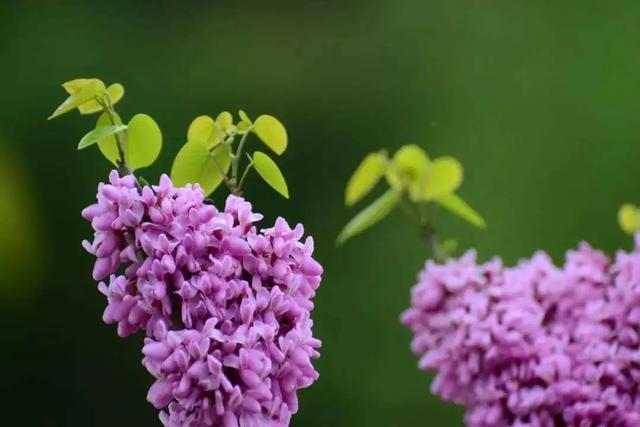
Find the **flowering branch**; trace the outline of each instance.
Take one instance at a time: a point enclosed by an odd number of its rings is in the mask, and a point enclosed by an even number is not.
[[[309,236],[302,242],[303,226],[291,227],[280,217],[273,227],[258,231],[255,224],[263,217],[239,196],[248,173],[254,168],[267,184],[288,199],[288,189],[282,173],[270,157],[256,150],[240,177],[240,162],[249,132],[254,134],[278,156],[286,150],[288,138],[283,125],[271,115],[261,115],[253,123],[243,111],[239,111],[240,121],[234,125],[231,113],[223,112],[214,120],[206,115],[196,118],[188,129],[186,143],[175,158],[171,173],[173,180],[164,174],[154,187],[134,175],[135,170],[153,164],[161,149],[162,135],[154,119],[140,113],[123,125],[113,106],[125,93],[121,84],[106,86],[98,79],[76,79],[62,84],[69,96],[49,118],[77,109],[82,114],[102,113],[95,127],[79,141],[78,150],[94,145],[116,168],[109,176],[109,181],[98,185],[97,202],[81,212],[94,228],[94,240],[82,242],[85,249],[96,257],[92,275],[108,302],[102,319],[107,323],[116,323],[121,337],[144,330],[143,365],[155,378],[146,399],[160,411],[159,418],[164,426],[276,425],[286,427],[298,407],[297,391],[312,384],[319,377],[311,362],[319,356],[320,341],[312,337],[312,300],[321,280],[322,266],[312,258],[314,243]],[[224,181],[232,193],[219,211],[206,196]],[[236,135],[243,135],[234,153],[231,148]]]

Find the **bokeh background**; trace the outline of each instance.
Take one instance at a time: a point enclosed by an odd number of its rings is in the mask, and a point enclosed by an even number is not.
[[[105,303],[91,278],[92,259],[79,245],[92,232],[78,212],[94,200],[97,181],[105,179],[110,167],[96,150],[75,151],[76,143],[96,119],[70,114],[49,123],[45,119],[65,96],[59,84],[74,77],[96,77],[124,84],[128,92],[117,108],[125,118],[142,111],[153,116],[162,127],[166,142],[158,163],[141,173],[151,181],[167,170],[185,137],[186,127],[195,116],[242,108],[254,117],[266,111],[280,118],[288,128],[291,146],[280,162],[289,182],[293,200],[286,202],[254,178],[246,194],[269,225],[278,215],[303,224],[316,239],[317,257],[326,268],[314,315],[316,335],[325,342],[318,366],[322,379],[301,394],[301,412],[293,418],[292,426],[462,426],[461,410],[429,395],[430,377],[416,370],[416,359],[409,351],[410,334],[397,320],[409,302],[409,290],[427,255],[413,228],[398,213],[339,250],[333,244],[340,227],[356,212],[343,208],[343,187],[363,155],[384,146],[391,150],[407,143],[421,144],[432,155],[452,154],[463,162],[466,177],[460,194],[481,212],[490,224],[486,231],[475,230],[455,218],[442,216],[437,223],[444,236],[458,238],[463,248],[475,247],[483,260],[499,254],[510,264],[543,248],[561,263],[564,251],[584,239],[609,252],[632,246],[616,225],[616,210],[623,201],[640,202],[640,3],[636,1],[443,1],[405,0],[258,2],[188,1],[112,2],[6,1],[0,2],[0,322],[0,388],[4,425],[53,426],[159,426],[155,410],[144,401],[151,379],[140,365],[140,335],[124,340],[99,320]]]

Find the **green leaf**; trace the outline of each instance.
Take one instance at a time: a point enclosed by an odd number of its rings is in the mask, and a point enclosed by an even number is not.
[[[74,90],[75,92],[70,95],[53,113],[48,119],[52,119],[76,108],[82,104],[94,99],[97,96],[102,96],[105,91],[105,86],[103,82],[97,79],[89,79],[83,87],[76,83],[72,84],[68,82],[64,84],[65,90]]]
[[[411,200],[417,200],[424,183],[424,177],[430,165],[429,159],[425,151],[420,147],[414,144],[410,144],[402,147],[394,154],[390,168],[388,168],[386,176],[387,180],[392,187],[398,190],[408,189]]]
[[[85,135],[80,141],[78,145],[77,149],[80,150],[92,145],[105,138],[127,129],[126,125],[109,125],[97,127]]]
[[[187,141],[199,141],[206,142],[209,148],[212,148],[219,144],[224,135],[224,133],[217,129],[215,122],[210,116],[202,115],[193,120],[188,129],[187,136]]]
[[[107,87],[106,91],[109,96],[112,105],[115,105],[124,96],[125,92],[124,86],[122,84],[118,83],[114,83]]]
[[[355,216],[342,230],[337,239],[337,244],[341,245],[346,241],[382,220],[391,212],[398,203],[401,197],[401,193],[393,189],[390,189],[371,204]]]
[[[77,93],[82,89],[89,83],[98,79],[86,78],[79,78],[63,83],[62,85],[65,90],[69,95],[73,95]]]
[[[463,169],[461,165],[456,159],[449,157],[443,157],[435,160],[429,168],[424,178],[424,186],[419,195],[422,200],[434,200],[452,193],[456,191],[462,183],[463,177]]]
[[[119,83],[115,83],[107,87],[106,91],[112,104],[115,105],[124,95],[124,87]],[[96,99],[87,102],[78,106],[78,108],[81,114],[90,114],[102,111],[103,109]],[[102,97],[106,99],[106,96]]]
[[[288,142],[288,138],[286,130],[283,124],[279,120],[272,116],[268,115],[261,115],[256,120],[253,126],[253,132],[258,136],[261,141],[277,154],[280,155],[286,150]]]
[[[239,116],[241,119],[241,121],[246,122],[250,125],[252,124],[252,122],[248,116],[243,110],[239,110]]]
[[[119,152],[117,147],[117,143],[115,135],[110,135],[98,141],[98,146],[101,152],[113,165],[118,166],[119,158]],[[106,126],[113,125],[108,114],[104,113],[97,119],[96,128]],[[117,125],[122,125],[122,119],[115,113],[115,120]]]
[[[189,183],[199,183],[207,195],[214,191],[224,180],[224,176],[220,169],[226,174],[231,164],[230,149],[227,145],[218,145],[211,154],[209,147],[204,141],[194,140],[186,143],[177,154],[172,166],[171,173],[172,182],[177,186],[183,186]]]
[[[220,129],[221,130],[225,132],[228,129],[232,126],[233,126],[233,117],[230,112],[224,111],[218,115],[216,119],[216,123]]]
[[[162,135],[160,129],[154,120],[149,116],[145,114],[136,114],[128,123],[126,158],[128,166],[133,170],[145,167],[150,165],[157,159],[162,147]]]
[[[382,152],[370,153],[365,157],[351,177],[347,185],[345,193],[345,205],[351,206],[364,197],[370,192],[384,175],[387,169],[387,158],[386,153]]]
[[[238,114],[241,120],[237,123],[236,128],[238,134],[243,135],[250,131],[253,124],[249,117],[248,116],[243,110],[239,110]]]
[[[243,135],[247,133],[251,128],[251,123],[245,121],[241,121],[236,125],[236,129],[238,134]]]
[[[618,221],[620,226],[625,233],[632,235],[640,230],[640,210],[635,205],[631,204],[625,204],[618,210]]]
[[[485,228],[486,224],[483,218],[464,201],[460,197],[453,193],[440,197],[437,201],[440,205],[459,217],[480,228]]]
[[[273,160],[267,155],[261,152],[257,151],[253,155],[252,160],[257,173],[261,176],[266,183],[287,199],[289,198],[288,188],[285,179],[280,170]]]

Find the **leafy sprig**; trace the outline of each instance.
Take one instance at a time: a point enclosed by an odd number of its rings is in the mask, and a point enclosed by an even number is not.
[[[240,110],[238,114],[240,120],[234,124],[232,114],[226,111],[221,113],[214,119],[209,116],[200,116],[193,120],[188,129],[186,142],[175,158],[171,171],[171,178],[177,186],[192,182],[199,182],[207,194],[213,192],[223,181],[233,194],[242,194],[245,182],[250,171],[254,169],[265,182],[285,198],[289,198],[288,188],[283,175],[276,163],[266,154],[259,151],[247,156],[248,161],[242,170],[241,167],[246,143],[249,135],[254,134],[270,149],[278,155],[283,154],[288,144],[288,136],[285,128],[279,120],[269,115],[261,115],[253,123],[244,111]]]
[[[288,146],[288,136],[284,125],[272,115],[261,115],[253,122],[244,111],[239,110],[239,121],[235,123],[232,114],[226,111],[221,113],[214,119],[207,115],[200,116],[193,120],[187,130],[187,141],[178,153],[171,168],[171,177],[175,185],[182,186],[191,183],[199,183],[208,196],[224,181],[233,194],[241,195],[245,182],[252,168],[271,187],[284,197],[289,198],[288,186],[282,173],[274,161],[265,153],[256,150],[251,156],[247,154],[248,162],[243,166],[244,150],[249,135],[253,134],[277,155],[282,155]],[[124,95],[125,89],[119,82],[107,86],[98,78],[80,78],[63,83],[63,87],[68,94],[67,99],[49,116],[49,120],[76,109],[83,115],[101,113],[94,128],[82,137],[78,145],[79,151],[96,144],[103,156],[117,167],[121,174],[131,174],[136,170],[151,165],[159,156],[162,146],[162,133],[155,121],[147,114],[136,114],[125,124],[114,108]]]
[[[54,112],[48,119],[52,119],[76,109],[83,115],[98,113],[102,113],[98,118],[95,128],[86,134],[80,141],[78,145],[79,150],[97,144],[103,155],[118,168],[121,174],[129,174],[136,170],[151,165],[158,157],[162,147],[162,134],[156,122],[149,116],[145,114],[135,114],[128,123],[124,124],[115,110],[115,104],[124,96],[125,90],[121,84],[115,83],[107,87],[101,80],[94,78],[80,78],[63,83],[63,87],[69,96]]]
[[[368,154],[360,164],[349,180],[345,193],[345,204],[350,207],[365,197],[385,178],[389,188],[385,193],[357,214],[343,229],[336,240],[339,245],[359,234],[388,216],[396,207],[400,207],[407,217],[419,227],[422,237],[429,245],[436,259],[441,260],[455,250],[457,243],[451,239],[440,242],[436,237],[433,220],[438,207],[442,207],[475,226],[483,229],[486,225],[484,219],[462,199],[455,193],[463,182],[463,168],[457,160],[451,157],[442,157],[431,160],[425,151],[417,145],[404,145],[390,158],[385,150]]]

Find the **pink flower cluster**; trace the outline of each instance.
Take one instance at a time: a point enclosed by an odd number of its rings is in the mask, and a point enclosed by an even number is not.
[[[82,216],[91,222],[95,232],[94,241],[82,243],[96,258],[93,276],[108,301],[103,318],[106,323],[118,323],[118,335],[125,336],[140,330],[146,331],[143,364],[156,380],[149,390],[148,399],[160,411],[160,419],[165,426],[284,427],[298,409],[297,390],[308,386],[319,377],[311,362],[319,353],[320,341],[312,337],[312,299],[321,281],[322,267],[312,257],[314,246],[311,236],[302,243],[303,229],[300,224],[292,230],[283,218],[278,218],[274,227],[258,232],[254,224],[263,217],[252,212],[250,203],[230,195],[223,212],[206,203],[203,191],[196,185],[175,189],[167,176],[162,177],[158,186],[139,188],[133,176],[121,177],[113,170],[108,183],[100,183],[96,202],[83,211]]]
[[[613,262],[584,242],[577,250],[568,252],[563,269],[555,267],[547,255],[540,253],[512,268],[503,267],[499,258],[478,266],[473,250],[460,259],[439,266],[429,261],[412,291],[412,305],[402,316],[402,322],[413,330],[412,350],[421,357],[419,367],[424,370],[436,370],[431,391],[444,399],[466,406],[466,424],[473,427],[531,426],[536,427],[578,426],[640,427],[640,238],[630,254],[620,251]]]

